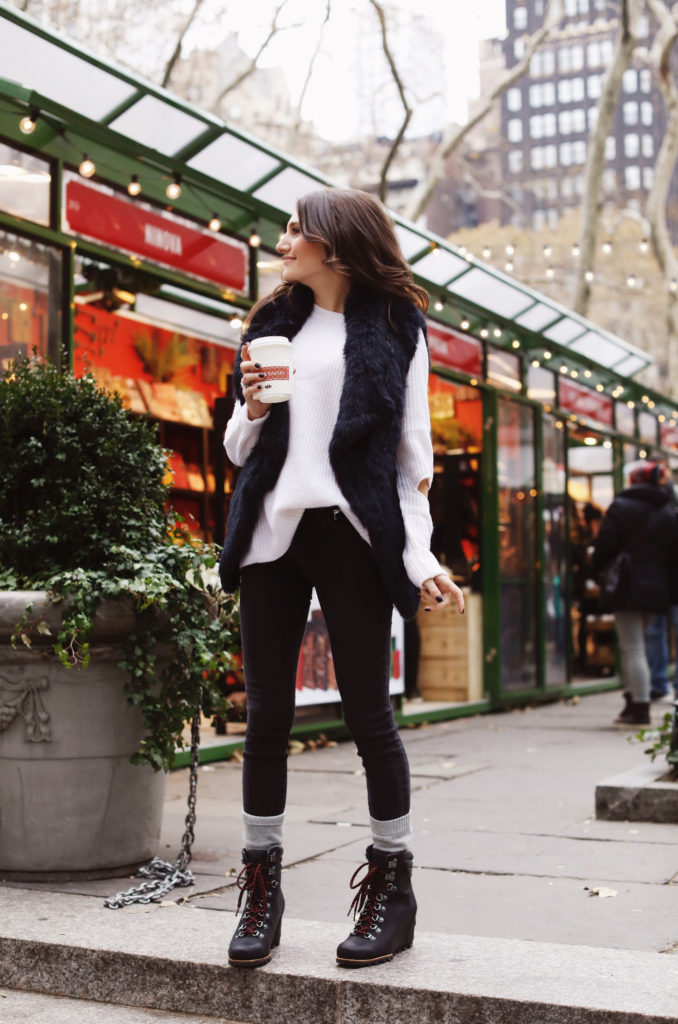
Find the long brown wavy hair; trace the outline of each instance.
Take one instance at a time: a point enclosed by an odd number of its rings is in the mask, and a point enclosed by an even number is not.
[[[349,277],[352,282],[395,298],[407,297],[423,312],[427,311],[429,303],[428,292],[414,282],[411,270],[403,256],[390,217],[379,200],[368,192],[352,189],[326,188],[311,192],[298,199],[296,208],[301,233],[306,240],[321,243],[326,250],[325,265]],[[293,299],[295,290],[304,285],[282,283],[271,294],[257,302],[248,315],[246,325],[260,308],[279,296],[287,294]]]

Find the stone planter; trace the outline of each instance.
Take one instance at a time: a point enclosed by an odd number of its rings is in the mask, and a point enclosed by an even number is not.
[[[123,603],[109,602],[101,606],[91,644],[91,663],[85,671],[62,668],[51,649],[52,638],[32,633],[33,648],[11,647],[8,639],[27,605],[34,603],[31,619],[45,618],[55,634],[60,618],[59,606],[49,605],[43,592],[0,592],[0,878],[27,880],[94,878],[129,874],[157,853],[166,777],[149,767],[129,763],[144,732],[141,712],[127,704],[123,688],[127,674],[118,667],[125,635],[133,625],[133,614]]]
[[[642,821],[661,823],[678,823],[678,781],[672,779],[668,764],[662,759],[653,763],[649,761],[631,770],[609,778],[598,784],[596,788],[596,818],[605,820]]]

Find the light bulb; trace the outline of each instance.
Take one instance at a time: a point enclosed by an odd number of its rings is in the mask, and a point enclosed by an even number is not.
[[[460,322],[460,326],[462,330],[468,330],[470,326],[470,324],[469,320],[465,319],[464,319]]]
[[[208,226],[211,231],[215,232],[219,232],[222,226],[221,222],[216,213],[214,213],[211,218]]]
[[[444,307],[444,303],[439,298],[434,304],[434,310],[438,311],[438,312],[442,311]]]
[[[131,179],[127,187],[127,190],[130,196],[138,196],[141,192],[141,186],[138,180],[138,177],[135,173],[131,178]]]
[[[86,178],[91,178],[96,172],[96,168],[94,163],[87,154],[85,154],[79,166],[79,173]]]
[[[29,135],[35,131],[37,119],[37,112],[31,111],[29,114],[22,117],[19,122],[19,128],[22,134]]]
[[[173,181],[168,184],[165,190],[165,193],[168,199],[175,200],[179,198],[181,194],[181,190],[180,177],[177,175]]]
[[[251,247],[256,248],[260,246],[262,240],[256,229],[252,231],[248,241]]]

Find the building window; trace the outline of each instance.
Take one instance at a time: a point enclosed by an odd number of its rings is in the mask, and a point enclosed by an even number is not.
[[[554,105],[556,96],[555,85],[553,82],[545,82],[543,86],[543,106],[550,106]]]
[[[572,143],[570,142],[560,143],[560,162],[562,166],[570,166],[573,161],[573,156]]]
[[[554,145],[549,145],[544,147],[544,165],[548,168],[553,168],[557,166],[557,147]]]
[[[37,348],[38,355],[58,361],[62,342],[62,258],[59,251],[37,242],[0,230],[0,273],[3,313],[0,322],[0,370],[8,368],[10,361],[18,356],[28,356]]]
[[[600,66],[602,62],[600,46],[600,41],[593,41],[587,45],[587,63],[589,67],[596,67]]]
[[[571,62],[573,71],[578,71],[582,69],[584,65],[584,51],[582,45],[576,45],[571,48]]]
[[[525,53],[525,42],[523,38],[519,38],[514,41],[513,50],[515,59],[518,61],[522,59]]]
[[[625,125],[636,125],[638,122],[638,103],[634,101],[630,101],[623,104],[623,121]]]
[[[530,153],[530,162],[532,170],[541,170],[543,167],[543,147],[533,147]]]
[[[582,108],[577,108],[572,111],[572,131],[578,133],[584,132],[586,129],[586,111]]]
[[[559,132],[564,135],[572,132],[572,110],[563,110],[558,116]]]
[[[603,173],[602,182],[603,192],[609,195],[617,192],[617,180],[616,171],[610,168],[606,168]]]
[[[650,27],[649,18],[644,14],[639,17],[637,24],[637,35],[641,38],[646,38],[650,33]]]
[[[652,187],[654,183],[654,179],[655,173],[653,167],[644,167],[642,175],[643,181],[643,187],[649,191]]]
[[[593,75],[588,77],[587,82],[587,94],[590,99],[600,99],[602,88],[602,75]]]
[[[523,167],[523,154],[521,150],[514,149],[509,151],[508,156],[508,167],[510,172],[514,174],[522,173]]]
[[[638,91],[638,74],[636,70],[632,68],[628,68],[623,74],[622,86],[625,93],[634,93]]]
[[[558,68],[560,72],[566,73],[572,70],[572,56],[570,47],[565,46],[558,49]]]
[[[536,140],[541,139],[543,135],[543,122],[542,115],[535,115],[530,118],[530,137]]]
[[[643,125],[649,126],[653,124],[653,107],[651,101],[643,101],[640,105],[640,109],[641,121]]]
[[[529,87],[529,103],[532,108],[536,108],[542,106],[543,102],[543,86],[540,84],[535,84]]]
[[[586,142],[583,140],[578,140],[573,143],[573,163],[580,165],[586,163]]]
[[[590,132],[596,127],[598,116],[598,107],[591,107],[588,111],[588,126]]]
[[[547,113],[543,115],[543,133],[544,137],[553,137],[556,133],[556,115],[553,113]]]
[[[561,183],[561,194],[564,199],[568,199],[572,197],[573,193],[573,184],[572,179],[568,177],[563,179]]]
[[[650,93],[652,89],[652,78],[650,69],[645,68],[640,70],[639,76],[640,84],[640,91],[646,93]]]
[[[635,191],[640,188],[641,178],[640,167],[633,165],[625,168],[624,174],[625,176],[625,186],[628,191]]]
[[[523,130],[522,121],[519,119],[512,119],[508,121],[507,129],[509,142],[518,142],[522,141],[523,135]]]
[[[600,43],[601,64],[609,65],[612,61],[614,53],[613,41],[610,39],[603,39]]]
[[[513,112],[521,110],[522,104],[522,93],[520,88],[512,88],[508,90],[506,95],[507,109]]]
[[[609,136],[606,140],[605,147],[605,160],[614,160],[616,156],[616,141],[613,136]]]
[[[582,101],[585,95],[584,82],[583,78],[575,78],[571,80],[572,92],[572,99],[575,101]]]
[[[527,26],[527,8],[524,6],[518,6],[514,9],[513,18],[513,22],[515,30],[524,30]]]
[[[49,162],[36,156],[30,155],[7,145],[0,144],[0,209],[17,217],[47,226],[50,222],[50,197],[51,175]]]
[[[638,134],[634,133],[629,133],[624,136],[624,155],[628,158],[635,158],[639,155],[640,149],[640,140]]]
[[[539,231],[543,229],[546,223],[546,218],[545,211],[538,209],[532,212],[532,226],[534,230]]]
[[[563,79],[558,82],[558,100],[562,103],[569,103],[572,99],[572,80],[568,79]]]
[[[644,157],[651,158],[654,156],[654,140],[652,135],[648,134],[644,134],[642,137],[641,148],[642,146],[642,154]]]

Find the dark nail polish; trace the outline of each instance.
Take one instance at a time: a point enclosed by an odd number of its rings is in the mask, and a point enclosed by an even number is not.
[[[258,363],[254,363],[256,369],[261,368],[261,364]]]
[[[263,379],[265,378],[265,374],[263,373],[259,373],[258,377]]]
[[[262,389],[262,385],[260,384],[256,386],[257,391],[258,390]]]
[[[441,603],[443,602],[443,597],[439,595],[437,596],[436,597],[436,602]]]
[[[462,613],[461,613],[462,615],[465,614],[465,609],[466,608],[462,609]]]

